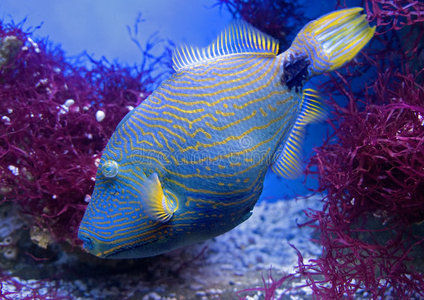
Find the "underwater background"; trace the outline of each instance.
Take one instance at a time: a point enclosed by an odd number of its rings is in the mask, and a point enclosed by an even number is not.
[[[1,190],[1,284],[0,295],[5,299],[339,299],[419,299],[424,297],[423,231],[424,209],[424,140],[423,36],[424,6],[422,1],[240,1],[196,0],[115,1],[22,1],[0,0],[1,35],[0,86],[2,124],[0,128]],[[283,180],[268,171],[259,205],[250,219],[232,231],[210,241],[155,258],[123,261],[106,261],[93,258],[82,252],[75,235],[96,170],[93,162],[125,112],[122,107],[138,104],[163,80],[170,75],[169,50],[182,43],[205,47],[235,17],[241,17],[280,40],[283,52],[305,23],[337,8],[364,6],[378,33],[366,51],[344,69],[332,75],[315,77],[307,86],[317,89],[328,102],[329,121],[308,126],[303,150],[306,174],[295,180]],[[44,103],[45,93],[42,78],[51,76],[57,84],[66,84],[78,93],[58,92],[62,101],[57,111]],[[78,95],[90,99],[86,115],[72,109],[65,101]],[[33,122],[29,120],[36,114],[67,115],[68,119]],[[73,152],[66,147],[70,142],[81,147],[75,156],[55,156],[58,149]],[[43,137],[32,140],[19,133],[27,129]],[[110,111],[100,123],[94,115],[100,108]],[[19,107],[21,123],[11,121]],[[19,166],[26,157],[31,157],[30,164]],[[10,113],[11,102],[17,107]],[[30,171],[30,165],[40,172]]]

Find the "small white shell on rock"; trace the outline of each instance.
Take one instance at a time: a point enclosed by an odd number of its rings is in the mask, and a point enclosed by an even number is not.
[[[103,121],[105,117],[105,112],[104,112],[100,110],[99,109],[96,113],[96,120],[99,122]]]
[[[100,162],[100,158],[95,158],[94,160],[94,164],[97,168],[99,166]]]
[[[11,121],[9,117],[7,116],[2,116],[2,118],[1,118],[5,125],[10,125],[11,123]]]
[[[91,199],[91,196],[88,194],[86,194],[84,200],[86,203],[89,203]]]
[[[13,175],[18,176],[19,174],[19,168],[17,168],[17,167],[13,165],[9,165],[8,168],[12,173]]]
[[[75,102],[75,100],[73,99],[67,99],[64,104],[64,106],[68,107],[72,106]]]

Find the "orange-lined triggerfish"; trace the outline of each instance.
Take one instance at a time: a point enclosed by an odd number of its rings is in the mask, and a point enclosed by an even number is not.
[[[278,55],[278,41],[262,33],[244,22],[235,22],[222,32],[212,44],[205,48],[181,47],[173,53],[174,75],[163,83],[142,103],[127,114],[117,127],[103,153],[97,173],[95,188],[79,229],[79,237],[84,243],[85,249],[96,256],[106,258],[137,258],[157,255],[179,247],[210,238],[228,231],[247,219],[262,191],[264,177],[268,167],[281,176],[288,178],[297,177],[301,171],[301,143],[306,125],[323,117],[323,110],[316,92],[302,87],[311,76],[334,70],[350,60],[364,47],[374,34],[375,29],[370,27],[360,7],[333,12],[307,24],[298,34],[288,50]]]

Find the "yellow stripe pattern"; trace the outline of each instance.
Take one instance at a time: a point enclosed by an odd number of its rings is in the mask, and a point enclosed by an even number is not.
[[[246,24],[237,22],[222,32],[210,46],[202,49],[184,46],[175,51],[173,58],[175,74],[121,121],[103,152],[91,201],[80,226],[79,235],[90,252],[101,257],[141,257],[155,255],[226,232],[245,220],[262,192],[264,176],[269,166],[277,173],[285,177],[296,177],[301,169],[300,152],[305,125],[324,116],[317,92],[306,89],[303,97],[281,84],[285,60],[305,56],[310,62],[309,76],[337,68],[354,57],[373,35],[375,29],[370,27],[358,7],[334,12],[306,25],[297,36],[290,49],[278,56],[278,42]]]
[[[211,232],[223,232],[237,225],[253,207],[261,193],[263,180],[271,159],[279,144],[287,135],[296,118],[300,101],[299,96],[279,84],[282,70],[282,56],[255,56],[239,54],[221,58],[217,63],[200,64],[189,69],[182,69],[169,80],[164,82],[155,92],[138,107],[133,110],[127,120],[118,127],[105,150],[101,161],[121,159],[117,179],[99,178],[92,199],[103,199],[102,203],[98,203],[88,208],[87,215],[99,216],[102,209],[115,214],[117,210],[121,213],[118,218],[99,218],[93,223],[82,223],[81,230],[90,235],[95,242],[110,246],[99,251],[99,256],[109,255],[120,249],[164,238],[164,233],[176,235],[193,231],[193,226],[212,227]],[[137,198],[145,178],[153,173],[158,174],[165,191],[180,206],[169,223],[159,224],[148,218],[133,217],[143,215],[143,203],[122,205],[126,199]],[[268,45],[263,41],[257,39],[261,44]],[[118,208],[111,208],[115,202]],[[121,191],[115,191],[119,185]]]

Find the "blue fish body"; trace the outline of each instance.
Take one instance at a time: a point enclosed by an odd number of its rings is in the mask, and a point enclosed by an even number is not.
[[[308,51],[324,44],[319,40],[320,34],[311,32],[318,41],[312,39],[306,26],[288,51],[278,55],[278,42],[243,23],[236,23],[225,30],[211,46],[203,49],[183,47],[173,56],[176,73],[122,120],[104,150],[96,177],[96,185],[79,230],[79,236],[88,251],[100,257],[115,258],[133,258],[151,256],[219,235],[233,228],[248,218],[262,191],[265,174],[269,167],[283,177],[296,177],[301,170],[300,145],[305,125],[323,116],[316,92],[301,89],[306,78],[332,69],[336,63],[340,64],[340,51],[351,53],[351,49],[338,51],[336,59]],[[374,31],[360,22],[360,34],[367,30],[367,36],[360,38],[361,45],[354,55],[366,44]],[[356,18],[359,10],[353,9],[345,13],[348,22]],[[344,43],[351,46],[358,43],[357,33]],[[332,22],[327,15],[320,24]],[[334,43],[345,37],[341,35]],[[342,29],[345,25],[335,25]],[[339,12],[335,17],[341,18]]]

